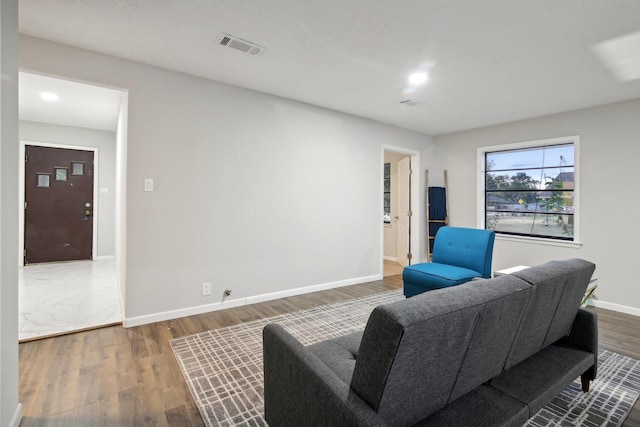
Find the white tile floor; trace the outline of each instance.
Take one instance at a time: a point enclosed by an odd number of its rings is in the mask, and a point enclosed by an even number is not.
[[[34,264],[19,268],[19,340],[25,340],[121,322],[122,318],[121,306],[113,260],[102,260],[98,261],[79,261],[60,263]]]

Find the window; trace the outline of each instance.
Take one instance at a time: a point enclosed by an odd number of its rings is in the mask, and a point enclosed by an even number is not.
[[[71,162],[72,168],[72,175],[84,175],[84,162]]]
[[[55,170],[55,180],[58,181],[67,181],[68,179],[68,168],[60,167],[56,167]]]
[[[391,202],[391,163],[384,163],[384,183],[383,187],[384,201],[384,206],[383,219],[385,224],[391,224],[391,214],[390,210]]]
[[[50,188],[50,183],[51,177],[49,173],[37,173],[37,187],[44,188]]]
[[[484,228],[493,230],[500,235],[519,236],[577,242],[577,204],[578,196],[577,173],[577,152],[579,137],[571,137],[478,149],[481,162],[482,202]]]

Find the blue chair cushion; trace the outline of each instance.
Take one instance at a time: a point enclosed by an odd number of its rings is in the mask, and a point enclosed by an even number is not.
[[[422,292],[430,290],[448,287],[458,285],[469,281],[477,277],[482,277],[482,273],[469,269],[450,265],[431,262],[432,263],[421,263],[408,266],[403,269],[403,279],[405,286],[412,285],[422,288]],[[409,296],[406,291],[404,295]]]
[[[469,269],[480,273],[482,277],[487,278],[491,277],[491,265],[495,234],[492,230],[475,229],[445,226],[439,229],[436,235],[433,251],[432,262],[442,264],[455,266]]]

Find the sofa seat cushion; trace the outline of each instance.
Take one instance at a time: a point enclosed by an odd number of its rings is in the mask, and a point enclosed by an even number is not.
[[[348,385],[351,381],[358,351],[362,337],[363,331],[353,333],[307,346],[307,349],[319,359],[343,381]]]
[[[443,288],[458,285],[469,281],[477,277],[482,277],[481,273],[466,268],[430,262],[432,263],[420,263],[408,266],[403,269],[403,282],[425,287],[428,290]]]
[[[573,348],[551,345],[507,370],[490,381],[490,386],[495,388],[527,404],[529,408],[528,418],[532,416],[572,382],[590,368],[594,362],[594,354]]]
[[[529,412],[526,404],[490,386],[482,385],[414,425],[416,426],[443,427],[457,426],[474,427],[511,426],[520,427],[527,421]]]

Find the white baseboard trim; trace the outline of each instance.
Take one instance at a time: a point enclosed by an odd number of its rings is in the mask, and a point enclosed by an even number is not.
[[[383,259],[387,261],[398,262],[397,258],[396,257],[384,256]]]
[[[107,260],[112,260],[114,259],[114,255],[103,255],[99,256],[95,256],[93,259],[94,261]]]
[[[380,274],[375,275],[339,281],[299,288],[259,295],[246,298],[247,304],[251,304],[298,295],[325,290],[357,284],[380,280],[384,277]]]
[[[593,305],[596,307],[610,310],[636,316],[640,316],[640,309],[636,308],[608,302],[599,300],[592,300]]]
[[[384,277],[380,274],[356,278],[292,289],[230,300],[228,299],[223,301],[182,309],[174,310],[123,319],[123,326],[127,328],[194,315],[262,302],[298,295],[341,287],[346,286],[380,280]]]
[[[19,427],[23,417],[23,407],[21,403],[18,403],[16,410],[10,422],[9,426],[12,427]]]

